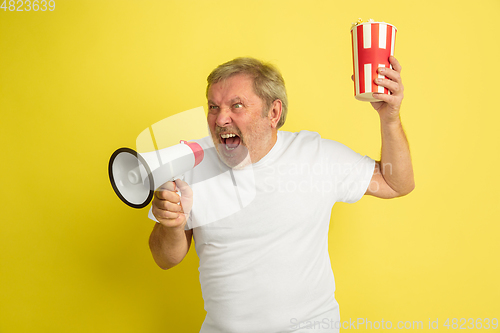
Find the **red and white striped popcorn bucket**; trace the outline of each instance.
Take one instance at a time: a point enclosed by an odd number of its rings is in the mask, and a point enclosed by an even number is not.
[[[377,74],[377,67],[390,67],[389,57],[394,54],[395,37],[397,29],[393,25],[382,22],[369,22],[357,24],[351,30],[353,54],[354,80],[355,94],[356,100],[375,102],[380,100],[373,98],[372,93],[375,92],[390,94],[390,91],[386,88],[377,85],[373,82],[377,77],[382,78],[385,76]]]

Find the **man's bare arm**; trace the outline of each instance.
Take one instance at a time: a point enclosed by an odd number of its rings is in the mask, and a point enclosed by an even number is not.
[[[174,267],[182,261],[188,252],[192,238],[192,230],[183,231],[183,228],[178,230],[166,227],[160,223],[156,223],[150,236],[149,243],[150,249],[153,257],[158,266],[163,269],[168,269]]]
[[[192,205],[192,191],[186,183],[176,179],[176,183],[172,182],[165,183],[160,189],[156,191],[152,204],[152,213],[159,222],[155,224],[149,240],[149,244],[152,255],[156,263],[163,269],[168,269],[180,263],[186,255],[189,249],[192,238],[192,230],[185,230],[188,215]],[[181,197],[176,193],[177,187],[178,183],[182,196],[182,206],[181,203]],[[183,206],[186,212],[184,214]]]
[[[404,89],[401,79],[401,67],[399,63],[395,58],[391,56],[390,61],[393,68],[379,68],[379,73],[387,77],[383,79],[376,79],[376,83],[389,89],[392,94],[390,95],[374,93],[374,97],[383,101],[371,103],[375,110],[379,113],[381,126],[382,146],[381,160],[377,163],[368,189],[365,194],[383,198],[392,198],[402,196],[411,192],[415,187],[413,170],[409,146],[400,118],[400,110]]]

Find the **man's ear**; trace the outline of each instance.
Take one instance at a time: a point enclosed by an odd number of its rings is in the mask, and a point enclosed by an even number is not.
[[[273,101],[272,106],[268,114],[268,118],[271,122],[272,129],[273,128],[277,128],[277,125],[281,117],[282,111],[282,101],[279,99],[275,99],[277,100]]]

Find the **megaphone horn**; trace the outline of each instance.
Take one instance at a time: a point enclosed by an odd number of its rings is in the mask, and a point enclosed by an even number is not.
[[[132,208],[142,208],[147,206],[151,202],[155,190],[166,182],[182,175],[196,166],[203,160],[204,152],[199,143],[182,141],[178,144],[167,148],[145,153],[139,153],[129,148],[121,148],[116,150],[111,156],[108,167],[109,178],[114,191],[121,200]]]

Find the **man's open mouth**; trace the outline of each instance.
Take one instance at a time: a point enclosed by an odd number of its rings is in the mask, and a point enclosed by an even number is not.
[[[241,142],[241,138],[236,134],[232,133],[223,133],[225,134],[220,134],[220,138],[221,142],[225,147],[227,150],[231,151],[238,147],[239,146]]]

